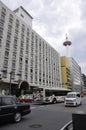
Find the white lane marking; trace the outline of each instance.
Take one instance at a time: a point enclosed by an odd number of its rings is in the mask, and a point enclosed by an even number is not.
[[[45,107],[43,106],[38,106],[40,107],[32,106],[31,109],[40,108]]]
[[[35,109],[37,107],[31,107],[31,109]]]

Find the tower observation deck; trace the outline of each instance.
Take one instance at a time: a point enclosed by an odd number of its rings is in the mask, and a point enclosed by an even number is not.
[[[70,57],[70,47],[72,43],[70,43],[72,42],[68,40],[67,33],[66,36],[66,40],[63,44],[66,48],[66,56],[69,57]]]

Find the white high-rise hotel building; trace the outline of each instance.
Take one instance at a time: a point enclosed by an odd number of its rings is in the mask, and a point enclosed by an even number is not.
[[[43,86],[46,87],[60,87],[61,81],[61,77],[60,58],[59,53],[53,48],[38,34],[32,29],[32,16],[21,6],[17,9],[14,11],[12,11],[1,2],[0,3],[0,73],[2,73],[2,82],[0,85],[0,89],[5,89],[5,87],[9,88],[9,83],[12,85],[18,84],[19,79],[21,79],[20,81],[28,82],[26,83],[29,84],[29,87]],[[8,83],[8,86],[6,86],[7,84],[2,86],[3,81],[7,83]],[[25,85],[21,86],[22,87],[26,86]]]

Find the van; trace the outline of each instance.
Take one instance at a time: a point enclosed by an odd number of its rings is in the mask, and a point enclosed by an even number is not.
[[[65,98],[65,106],[74,106],[81,105],[82,102],[80,93],[78,92],[71,92],[67,93],[67,96]]]

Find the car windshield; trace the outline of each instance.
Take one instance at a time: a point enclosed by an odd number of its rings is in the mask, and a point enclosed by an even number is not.
[[[18,97],[20,98],[25,98],[25,95],[21,95],[21,96]]]
[[[67,98],[75,98],[75,94],[67,94]]]

